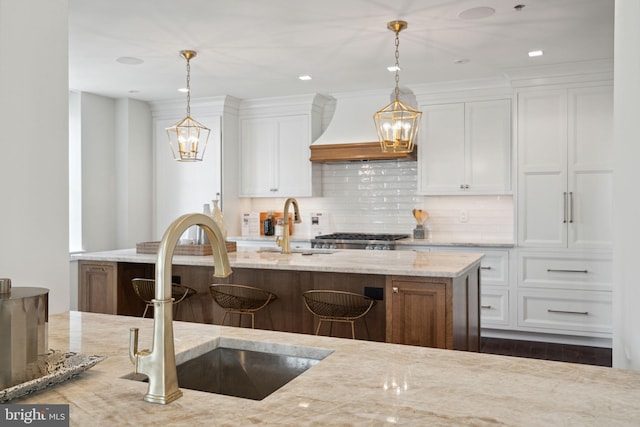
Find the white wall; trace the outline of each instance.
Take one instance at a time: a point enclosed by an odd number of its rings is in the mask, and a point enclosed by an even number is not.
[[[150,240],[152,235],[152,208],[153,168],[152,119],[150,109],[147,103],[130,99],[117,99],[116,104],[116,134],[115,149],[117,177],[116,183],[117,217],[116,226],[118,230],[116,248],[128,248],[135,247],[136,243]]]
[[[640,108],[640,2],[636,0],[616,0],[615,20],[614,111],[615,170],[614,177],[614,248],[613,367],[640,370],[640,335],[637,330],[640,323],[640,284],[637,266],[638,261],[640,236],[640,227],[638,215],[640,211],[640,201],[638,187],[638,161],[640,157],[640,127],[638,127],[638,116]]]
[[[52,313],[65,311],[69,309],[68,138],[68,39],[67,0],[0,0],[0,55],[2,62],[0,69],[0,128],[4,130],[0,143],[0,276],[12,278],[13,286],[35,286],[49,288],[49,308]]]
[[[114,99],[83,92],[81,96],[82,148],[82,190],[83,250],[90,252],[117,249],[116,209],[116,161],[115,152],[116,130],[116,103]]]
[[[202,99],[191,102],[191,117],[210,129],[209,139],[201,162],[179,162],[174,159],[165,130],[183,118],[185,114],[186,100],[176,100],[152,103],[154,152],[154,165],[153,240],[160,240],[168,226],[178,217],[187,213],[202,213],[204,204],[211,204],[217,193],[221,193],[221,119],[224,98]]]

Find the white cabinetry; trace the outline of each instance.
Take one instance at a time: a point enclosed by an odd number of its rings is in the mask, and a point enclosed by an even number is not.
[[[613,93],[611,85],[564,89],[543,89],[519,90],[518,98],[519,189],[518,193],[519,231],[519,245],[528,247],[571,248],[611,248],[612,236],[612,141]]]
[[[607,341],[611,335],[611,305],[612,271],[610,250],[612,241],[612,198],[613,94],[612,85],[604,82],[519,89],[517,95],[518,175],[518,243],[523,249],[518,253],[517,308],[517,329],[521,331],[585,337]]]
[[[318,94],[312,97],[304,96],[279,99],[268,105],[261,100],[251,101],[241,105],[240,122],[240,197],[307,197],[318,195],[320,182],[312,178],[318,173],[317,166],[309,162],[311,142],[320,135],[320,119],[324,101]]]
[[[511,99],[499,99],[494,100],[450,103],[420,106],[423,113],[419,143],[419,192],[424,195],[469,194],[507,194],[511,192]]]
[[[522,251],[518,256],[518,328],[529,331],[600,337],[606,338],[611,335],[612,323],[612,261],[609,253],[575,253],[571,251],[551,252],[540,252]]]

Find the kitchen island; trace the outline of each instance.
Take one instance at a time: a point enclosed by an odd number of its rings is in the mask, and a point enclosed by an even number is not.
[[[519,426],[570,425],[581,426],[636,425],[640,417],[640,372],[574,364],[354,340],[181,322],[174,322],[176,350],[179,362],[192,348],[222,338],[259,343],[266,350],[276,345],[313,347],[333,351],[325,359],[261,401],[182,389],[184,396],[168,405],[159,405],[143,402],[148,384],[121,378],[134,370],[129,358],[129,327],[140,327],[140,348],[149,348],[154,322],[150,319],[89,313],[71,312],[49,316],[49,347],[56,350],[108,356],[106,360],[75,378],[51,388],[11,402],[21,404],[69,404],[71,426],[156,425],[178,426],[185,425],[397,425],[515,425]]]
[[[398,251],[326,250],[304,250],[298,253],[282,254],[267,250],[246,249],[228,253],[233,274],[225,279],[213,278],[213,258],[209,256],[174,256],[172,271],[176,281],[196,289],[197,295],[188,301],[190,310],[181,302],[177,319],[209,323],[221,323],[223,311],[213,303],[207,287],[213,283],[233,283],[255,286],[275,293],[279,298],[269,307],[273,317],[274,329],[285,332],[314,333],[316,320],[304,306],[301,293],[313,289],[333,289],[373,295],[379,301],[366,316],[371,340],[454,349],[478,351],[480,347],[479,272],[482,253],[451,253]],[[73,255],[71,259],[79,261],[79,310],[86,311],[140,316],[145,306],[132,290],[131,279],[135,277],[154,278],[155,254],[137,254],[135,249]],[[267,314],[263,311],[256,314],[256,325],[260,328],[271,328]],[[347,336],[347,324],[338,324],[334,330],[337,336]]]

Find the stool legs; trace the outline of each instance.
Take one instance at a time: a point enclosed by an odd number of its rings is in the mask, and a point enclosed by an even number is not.
[[[355,320],[337,320],[323,319],[319,319],[317,327],[314,335],[319,335],[322,322],[324,321],[329,322],[330,327],[329,328],[329,332],[328,336],[331,337],[332,335],[332,326],[334,322],[350,323],[352,335],[352,339],[356,339],[355,332]],[[369,339],[369,335],[368,326],[365,319],[363,318],[364,323],[367,336],[367,339]]]

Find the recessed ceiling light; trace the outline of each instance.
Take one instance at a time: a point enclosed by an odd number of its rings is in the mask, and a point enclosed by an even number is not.
[[[534,57],[543,56],[543,51],[541,50],[532,50],[534,51],[529,51],[528,54],[529,57]]]
[[[387,67],[387,70],[390,72],[400,71],[400,67],[395,65]]]
[[[144,61],[144,60],[138,58],[132,57],[118,57],[120,58],[116,58],[116,62],[127,65],[139,65],[145,62]]]
[[[489,7],[475,7],[468,9],[461,12],[458,15],[459,18],[467,20],[472,20],[486,18],[494,14],[496,9]]]
[[[469,62],[469,59],[465,58],[460,58],[462,59],[457,59],[453,61],[455,65],[456,64],[465,64]]]
[[[185,88],[179,88],[178,91],[184,93],[190,92],[189,91],[189,89]]]
[[[128,93],[132,94],[136,94],[139,93],[139,90],[129,90]]]
[[[297,78],[299,78],[299,80],[305,81],[312,80],[312,77],[309,75],[301,75]]]

